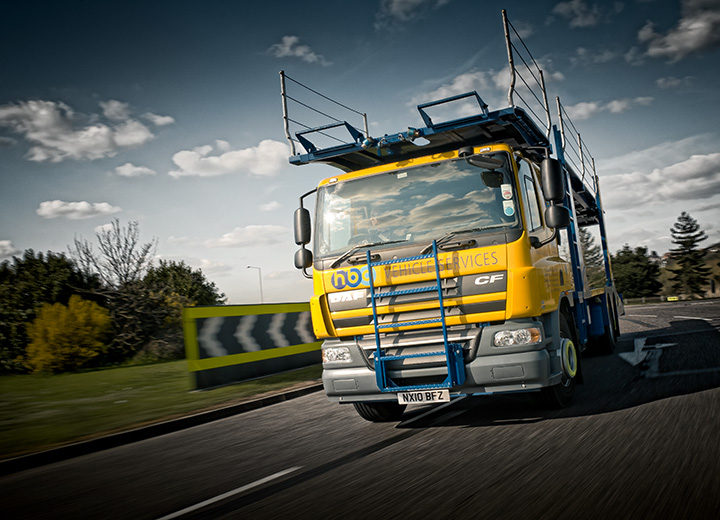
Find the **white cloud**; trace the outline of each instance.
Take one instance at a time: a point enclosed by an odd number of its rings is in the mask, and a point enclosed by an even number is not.
[[[92,160],[114,156],[119,148],[142,145],[155,136],[141,123],[128,117],[128,105],[114,100],[101,104],[104,115],[110,119],[110,124],[97,122],[97,116],[83,116],[75,113],[73,109],[64,103],[51,101],[33,100],[0,106],[0,127],[7,127],[24,138],[31,146],[26,157],[32,161],[43,161],[60,162],[67,159],[85,159]]]
[[[273,45],[268,49],[269,53],[278,58],[293,57],[298,58],[307,63],[318,63],[326,66],[332,63],[328,61],[323,56],[314,52],[309,46],[300,44],[300,39],[296,36],[288,35],[282,37],[281,42]]]
[[[618,57],[618,53],[608,49],[600,49],[593,51],[583,47],[578,47],[575,52],[575,55],[570,57],[570,62],[574,65],[588,66],[602,63],[606,63],[611,61]]]
[[[272,271],[265,277],[269,280],[273,280],[286,281],[291,283],[298,281],[298,270],[292,271]]]
[[[673,89],[687,87],[691,85],[693,81],[693,76],[687,76],[680,78],[671,76],[667,77],[658,78],[656,81],[657,86],[662,89]]]
[[[569,24],[571,28],[590,27],[600,24],[602,18],[602,14],[600,9],[596,3],[590,6],[583,0],[568,0],[570,1],[560,2],[554,7],[552,12],[569,20]]]
[[[219,275],[226,274],[233,270],[233,266],[226,264],[222,262],[214,262],[208,259],[200,259],[199,263],[194,264],[200,269],[207,275]]]
[[[720,155],[717,151],[717,134],[702,134],[675,141],[663,142],[645,149],[635,150],[626,154],[599,162],[599,174],[612,250],[616,250],[624,243],[646,246],[661,253],[672,247],[668,231],[681,211],[696,213],[703,228],[710,231],[720,204]]]
[[[398,24],[409,23],[426,16],[433,10],[448,4],[451,0],[381,0],[380,8],[376,16],[375,28],[380,29],[397,26]]]
[[[289,234],[289,230],[283,226],[271,225],[249,225],[244,227],[238,227],[216,239],[207,240],[205,243],[206,247],[256,247],[265,246],[283,243]]]
[[[124,121],[130,118],[130,113],[129,104],[115,100],[110,100],[108,101],[99,103],[103,111],[103,114],[106,118],[117,121]]]
[[[147,167],[141,166],[136,166],[129,162],[115,168],[115,174],[126,177],[136,177],[150,175],[154,175],[157,173],[155,171]]]
[[[163,116],[148,112],[141,116],[148,120],[152,123],[157,126],[164,126],[172,124],[176,121],[172,116]]]
[[[633,46],[624,54],[624,58],[627,63],[633,66],[639,66],[644,64],[645,60],[645,55],[642,50],[637,47]]]
[[[608,208],[625,209],[631,207],[662,205],[670,201],[696,201],[710,198],[720,195],[720,152],[701,155],[694,155],[671,165],[650,170],[636,170],[614,175],[601,180],[604,191],[604,198]]]
[[[473,91],[478,92],[484,102],[488,104],[489,111],[508,104],[504,95],[509,84],[509,73],[506,74],[507,80],[503,86],[499,85],[504,81],[506,70],[496,72],[491,70],[487,72],[483,71],[473,71],[461,74],[453,78],[448,82],[430,91],[421,93],[415,96],[408,102],[408,106],[415,106],[425,102],[438,100]],[[469,98],[465,100],[448,105],[429,108],[427,112],[434,119],[445,120],[472,115],[480,113],[480,109],[475,99]]]
[[[513,20],[512,24],[515,29],[520,37],[520,38],[524,39],[528,38],[534,34],[534,29],[531,23],[523,21],[517,20]]]
[[[207,145],[190,150],[180,151],[173,155],[172,159],[179,169],[168,172],[173,177],[195,176],[207,177],[238,173],[245,173],[262,176],[271,176],[277,174],[287,163],[289,152],[289,145],[273,140],[263,140],[255,147],[238,150],[227,151],[219,155],[209,155],[213,150],[213,146]]]
[[[474,70],[459,75],[433,90],[416,95],[408,102],[408,106],[414,106],[425,102],[438,100],[469,92],[476,91],[491,111],[508,106],[507,93],[511,80],[509,65],[498,71],[491,69],[487,71]],[[477,102],[472,97],[462,101],[445,106],[432,107],[427,111],[434,118],[431,112],[441,116],[437,120],[446,120],[478,114],[480,110]],[[552,61],[548,58],[537,59],[538,66],[542,69],[546,84],[565,80],[564,75],[560,72],[554,70]],[[534,97],[529,94],[523,81],[516,79],[516,91],[526,100],[530,100]],[[535,91],[539,92],[539,86],[536,86],[529,72],[524,68],[518,73],[529,82]],[[518,95],[513,99],[516,105],[523,102]],[[533,66],[532,74],[536,74],[536,70]],[[538,107],[533,106],[533,111]]]
[[[717,135],[712,133],[691,136],[678,140],[662,142],[645,149],[635,150],[623,155],[602,160],[599,164],[601,178],[631,171],[650,171],[657,168],[663,168],[670,164],[682,162],[690,155],[705,155],[717,152]]]
[[[192,243],[192,239],[190,237],[184,236],[177,237],[177,236],[172,235],[167,238],[167,242],[170,244],[174,244],[187,245]]]
[[[101,225],[97,226],[94,228],[94,232],[99,234],[112,231],[113,227],[113,223],[108,223]]]
[[[682,15],[676,27],[663,34],[656,31],[654,22],[649,22],[638,31],[638,40],[647,46],[646,54],[651,57],[662,58],[668,58],[670,62],[677,62],[689,54],[711,49],[720,45],[720,0],[682,0]]]
[[[581,102],[571,106],[564,107],[570,118],[576,121],[586,120],[596,115],[601,112],[606,111],[616,114],[625,112],[636,106],[649,106],[653,101],[653,97],[637,97],[632,99],[627,98],[610,101],[606,103],[596,102]]]
[[[144,125],[140,122],[135,120],[128,120],[117,126],[115,129],[114,139],[116,144],[121,147],[131,147],[141,145],[154,138],[154,134]]]
[[[431,100],[449,97],[474,90],[480,92],[486,91],[492,83],[493,79],[490,74],[482,71],[475,71],[462,74],[453,78],[449,84],[442,85],[433,91],[422,96],[422,100]],[[412,103],[420,102],[420,98],[415,98]]]
[[[85,201],[77,202],[66,202],[61,200],[43,201],[35,212],[40,216],[47,219],[62,217],[72,220],[84,219],[108,215],[122,211],[122,209],[105,202],[97,203],[90,203]]]
[[[10,240],[0,240],[0,259],[9,258],[17,254],[21,252],[16,248],[14,246]]]
[[[260,207],[261,211],[273,211],[281,208],[283,206],[277,201],[271,201],[271,202],[264,204],[263,203]]]

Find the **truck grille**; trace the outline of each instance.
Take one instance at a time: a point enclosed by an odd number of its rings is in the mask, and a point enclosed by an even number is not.
[[[391,333],[393,329],[386,326],[396,323],[405,324],[437,318],[438,312],[437,290],[427,290],[436,287],[436,281],[431,281],[382,287],[376,288],[376,302],[378,317],[378,325],[384,332]],[[475,277],[455,277],[442,279],[442,286],[446,320],[450,321],[471,314],[479,315],[502,312],[506,309],[506,295],[504,285],[501,292],[484,295],[471,280],[463,279]],[[374,333],[374,323],[369,289],[357,290],[329,294],[329,306],[334,326],[341,336],[353,336]],[[405,294],[383,297],[382,294],[405,290]],[[498,317],[490,319],[472,321],[497,321]]]

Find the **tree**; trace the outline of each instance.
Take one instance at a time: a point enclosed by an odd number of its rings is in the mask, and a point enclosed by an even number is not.
[[[649,256],[646,247],[637,247],[633,250],[626,244],[612,258],[613,273],[617,289],[625,298],[637,298],[657,295],[663,284],[659,281],[660,269],[657,263],[652,259],[658,255],[654,252]]]
[[[579,228],[579,235],[588,282],[590,288],[599,288],[604,286],[606,280],[603,253],[599,246],[595,243],[593,235],[585,228]]]
[[[73,294],[81,294],[86,297],[100,287],[99,280],[93,276],[86,276],[65,254],[49,252],[45,254],[28,249],[19,257],[13,257],[12,261],[6,260],[0,264],[0,372],[22,371],[26,369],[19,360],[24,354],[29,341],[26,326],[36,318],[36,310],[43,304],[52,304],[57,303],[66,305]]]
[[[95,234],[99,245],[99,256],[94,253],[92,244],[85,240],[75,238],[74,247],[70,248],[71,253],[81,267],[85,272],[97,275],[105,286],[118,289],[142,279],[153,260],[157,246],[157,237],[145,244],[139,244],[139,229],[137,221],[129,221],[127,228],[123,228],[118,219],[114,219],[109,228],[105,228]]]
[[[142,351],[152,343],[163,343],[162,351],[176,353],[182,350],[182,308],[196,304],[207,305],[222,303],[225,297],[212,282],[207,281],[200,270],[193,271],[187,264],[161,260],[158,267],[151,266],[157,245],[157,239],[144,243],[140,243],[138,222],[131,222],[124,228],[116,219],[109,228],[96,233],[99,246],[99,254],[94,253],[92,244],[84,240],[76,239],[72,251],[86,272],[94,273],[104,282],[105,288],[100,291],[110,312],[114,332],[108,355],[109,361],[121,361]]]
[[[25,363],[35,372],[61,372],[83,368],[91,365],[107,351],[105,340],[110,327],[109,312],[92,301],[84,300],[78,295],[71,295],[67,307],[59,303],[52,304],[44,303],[39,309],[36,318],[28,328],[28,333],[31,341],[27,348]]]
[[[124,228],[116,218],[109,227],[96,233],[99,249],[98,255],[94,252],[92,244],[85,240],[76,238],[70,249],[71,253],[85,273],[92,274],[98,277],[104,286],[96,292],[104,299],[109,310],[113,326],[113,336],[107,358],[113,362],[121,361],[132,355],[145,345],[163,325],[167,310],[163,305],[162,296],[151,294],[142,281],[152,263],[157,245],[157,238],[145,243],[140,243],[138,222],[132,221]]]
[[[678,267],[668,269],[671,273],[671,284],[674,291],[691,296],[698,296],[704,293],[703,286],[707,284],[712,270],[704,262],[704,251],[699,249],[699,243],[707,239],[707,235],[700,227],[696,220],[687,213],[683,211],[670,230],[673,244],[678,246],[670,250]]]
[[[160,260],[158,267],[151,266],[142,282],[152,291],[169,295],[175,294],[181,296],[187,300],[187,305],[215,305],[224,303],[226,299],[224,294],[219,291],[214,283],[207,280],[200,269],[194,270],[182,261],[178,263],[173,261]]]
[[[214,305],[224,303],[225,295],[219,292],[215,284],[207,280],[200,269],[194,270],[183,262],[160,260],[159,265],[150,267],[142,282],[143,289],[151,300],[158,303],[155,313],[158,320],[153,338],[134,356],[137,361],[144,362],[182,358],[184,354],[184,347],[182,325],[182,311],[184,307],[199,305]]]

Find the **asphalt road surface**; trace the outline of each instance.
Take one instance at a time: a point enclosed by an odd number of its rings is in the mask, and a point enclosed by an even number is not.
[[[9,475],[0,479],[0,501],[3,518],[187,519],[192,518],[262,519],[295,518],[331,519],[598,518],[714,519],[720,517],[720,301],[630,306],[621,321],[622,338],[614,355],[584,358],[585,385],[580,386],[575,403],[567,409],[551,412],[537,407],[529,395],[461,398],[444,405],[410,407],[402,423],[372,424],[360,419],[351,407],[329,403],[321,392],[211,423],[129,445]]]

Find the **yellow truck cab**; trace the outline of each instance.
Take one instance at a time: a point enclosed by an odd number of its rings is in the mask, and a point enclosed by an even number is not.
[[[510,84],[510,107],[490,112],[476,91],[417,106],[425,126],[376,138],[344,121],[302,130],[290,138],[285,75],[281,72],[286,129],[293,151],[291,164],[327,163],[341,170],[301,197],[295,216],[296,266],[313,280],[314,295],[310,303],[315,336],[323,340],[323,386],[331,402],[351,403],[363,418],[373,421],[399,420],[407,404],[445,402],[456,396],[535,391],[543,404],[557,408],[569,405],[582,378],[581,353],[589,344],[606,353],[612,350],[619,331],[616,319],[623,305],[614,288],[595,166],[583,146],[567,148],[563,126],[569,123],[558,99],[559,127],[551,126],[544,85],[540,83],[549,123],[545,128],[525,109],[514,104]],[[599,225],[605,261],[606,284],[601,289],[589,290],[578,235],[580,227]],[[434,121],[429,112],[444,104],[476,100],[477,114],[447,121]],[[319,149],[311,140],[312,135],[338,128],[349,131],[350,142]],[[512,27],[502,13],[514,82]],[[304,204],[304,198],[315,193],[314,219]],[[571,149],[578,152],[580,168],[567,155]],[[294,154],[296,141],[306,153]]]

